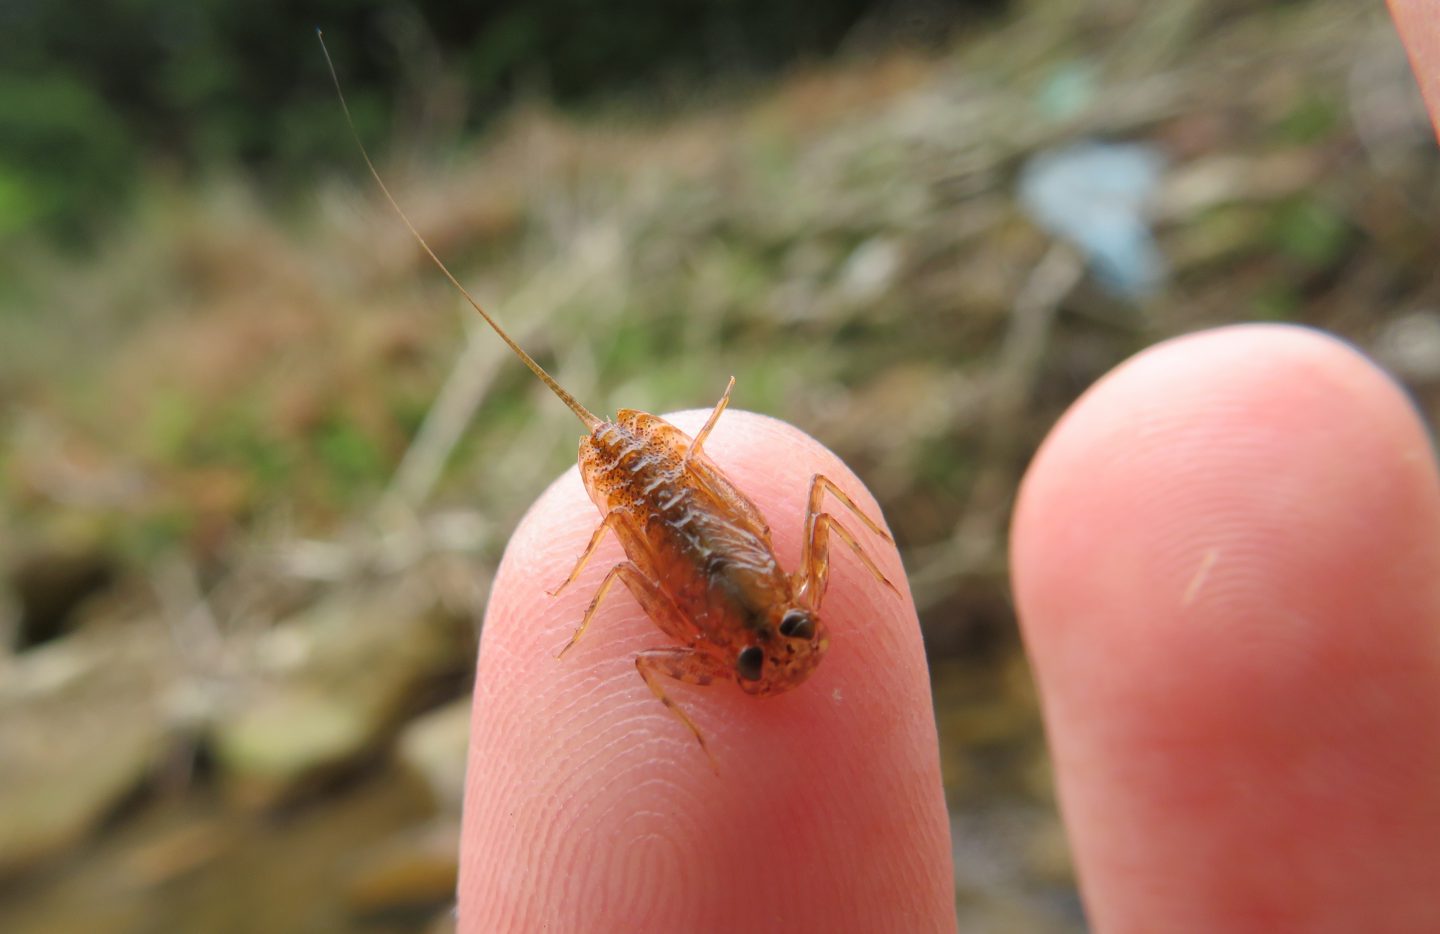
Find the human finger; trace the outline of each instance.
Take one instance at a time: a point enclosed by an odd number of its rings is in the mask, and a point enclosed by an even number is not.
[[[1046,441],[1025,479],[1014,524],[1013,565],[1018,607],[1042,695],[1064,811],[1090,916],[1098,931],[1440,931],[1440,905],[1432,889],[1440,871],[1440,489],[1427,433],[1401,391],[1361,355],[1337,340],[1301,328],[1249,325],[1166,342],[1123,365],[1079,401]]]
[[[1405,46],[1434,127],[1440,134],[1440,9],[1430,0],[1389,0],[1389,6],[1402,42]]]
[[[559,661],[554,655],[572,634],[603,574],[623,558],[615,540],[605,540],[577,581],[553,599],[545,594],[563,579],[600,519],[572,468],[541,497],[515,533],[496,577],[482,637],[472,729],[459,894],[461,930],[710,931],[952,931],[954,916],[950,850],[926,664],[915,615],[897,553],[854,521],[846,522],[904,597],[885,589],[838,541],[832,553],[830,587],[820,612],[831,632],[831,650],[806,684],[774,697],[750,698],[728,683],[703,689],[666,682],[666,691],[704,733],[720,772],[716,775],[691,734],[655,699],[635,671],[634,658],[639,650],[672,645],[622,587],[612,589],[582,639]],[[731,410],[706,442],[706,452],[767,516],[782,565],[796,567],[808,482],[817,471],[833,479],[871,515],[880,515],[871,497],[837,458],[803,433],[775,420]],[[686,431],[698,430],[707,412],[691,412],[672,417]]]

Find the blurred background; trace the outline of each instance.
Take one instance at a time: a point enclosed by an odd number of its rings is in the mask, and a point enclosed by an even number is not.
[[[403,204],[458,274],[565,385],[595,410],[708,407],[733,372],[737,405],[794,422],[839,452],[879,497],[906,558],[928,642],[955,845],[957,906],[964,931],[1074,932],[1086,929],[1054,803],[1041,726],[1007,591],[1005,533],[1015,486],[1033,449],[1066,406],[1108,369],[1147,344],[1202,327],[1249,320],[1310,322],[1352,339],[1403,379],[1432,423],[1440,401],[1440,236],[1434,139],[1384,8],[1338,0],[990,0],[500,2],[463,8],[430,0],[166,3],[10,0],[0,7],[0,924],[5,932],[441,932],[449,922],[471,666],[489,579],[511,529],[535,495],[574,460],[574,420],[472,318],[375,192],[338,110],[313,30],[323,26],[363,135]]]

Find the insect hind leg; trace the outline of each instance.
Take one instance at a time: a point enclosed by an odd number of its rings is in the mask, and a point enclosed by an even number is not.
[[[683,462],[687,463],[700,453],[704,442],[713,429],[723,411],[727,408],[730,397],[735,384],[735,378],[731,376],[725,390],[705,423],[692,441],[683,458]]]

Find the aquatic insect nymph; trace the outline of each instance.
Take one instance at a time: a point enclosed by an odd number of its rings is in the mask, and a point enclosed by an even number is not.
[[[519,359],[573,411],[588,432],[579,445],[579,470],[586,490],[603,517],[567,578],[551,594],[557,594],[575,581],[608,532],[618,539],[627,558],[608,570],[562,655],[577,642],[615,582],[621,581],[659,629],[679,644],[640,651],[634,660],[639,673],[656,697],[689,728],[709,756],[703,734],[665,692],[660,677],[697,685],[730,680],[751,696],[768,696],[797,686],[813,672],[830,645],[819,609],[828,582],[831,535],[845,543],[878,581],[896,591],[853,534],[832,514],[821,508],[828,493],[885,543],[891,537],[830,479],[816,473],[809,484],[800,567],[793,573],[784,571],[776,558],[767,522],[756,507],[706,455],[703,446],[730,400],[734,378],[694,439],[660,417],[624,408],[611,421],[598,418],[568,393],[494,321],[438,258],[396,202],[361,144],[362,157],[386,198],[430,258]],[[331,71],[347,121],[355,128],[332,64]]]

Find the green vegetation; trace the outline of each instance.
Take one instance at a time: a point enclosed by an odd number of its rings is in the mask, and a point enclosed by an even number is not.
[[[135,0],[97,5],[79,0],[8,4],[0,14],[0,238],[43,230],[73,240],[132,199],[142,168],[189,176],[240,167],[280,193],[306,187],[316,167],[352,157],[345,134],[334,132],[334,104],[313,35],[323,28],[349,89],[357,121],[367,139],[432,145],[483,125],[518,96],[540,94],[566,104],[599,102],[626,93],[650,103],[713,86],[718,74],[732,84],[738,74],[768,72],[797,59],[827,54],[881,5],[873,0],[741,0],[687,4],[642,0],[596,4],[583,0],[547,0],[460,5],[428,0],[399,4],[391,0],[280,2]]]

